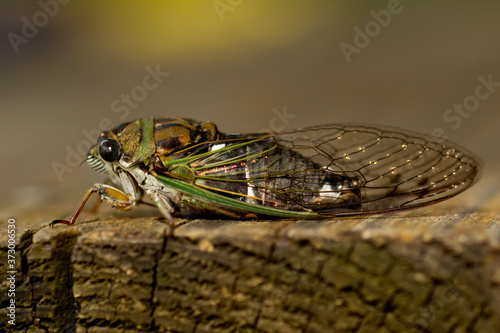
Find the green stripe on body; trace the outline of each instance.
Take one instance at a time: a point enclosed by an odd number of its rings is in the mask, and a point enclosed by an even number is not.
[[[311,211],[291,211],[258,205],[241,201],[223,196],[185,182],[180,180],[175,179],[158,174],[157,178],[166,185],[172,188],[192,195],[196,197],[200,197],[215,204],[221,204],[225,206],[239,209],[247,211],[250,213],[256,213],[287,218],[321,218],[322,216]]]
[[[154,154],[155,150],[154,133],[154,117],[145,118],[139,120],[142,132],[142,137],[141,141],[139,145],[134,153],[132,160],[134,163],[141,162],[145,160]]]

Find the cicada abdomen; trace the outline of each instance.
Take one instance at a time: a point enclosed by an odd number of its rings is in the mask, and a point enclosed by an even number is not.
[[[211,147],[212,153],[205,157],[194,159],[188,166],[194,171],[195,177],[194,184],[218,193],[226,195],[249,203],[283,209],[291,210],[318,209],[320,205],[328,206],[344,204],[349,205],[357,205],[359,201],[359,191],[356,178],[331,172],[309,158],[305,158],[298,152],[280,145],[277,136],[258,136],[253,138],[246,136],[241,137],[232,135],[227,137],[224,142],[214,143]]]

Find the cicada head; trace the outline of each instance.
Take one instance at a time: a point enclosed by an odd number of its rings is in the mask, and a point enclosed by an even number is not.
[[[87,162],[94,171],[101,173],[110,178],[113,182],[118,183],[119,181],[119,177],[117,173],[118,162],[122,154],[122,148],[119,143],[118,139],[113,132],[109,131],[107,132],[103,132],[100,136],[97,143],[90,148],[87,154]]]
[[[140,165],[147,165],[153,156],[164,157],[173,156],[176,152],[203,142],[214,140],[219,135],[214,123],[198,123],[189,119],[177,118],[159,118],[149,117],[122,124],[108,131],[103,132],[95,145],[91,147],[87,155],[87,161],[92,168],[98,172],[104,173],[114,181],[119,181],[119,169],[126,171],[133,167]]]
[[[154,118],[150,117],[127,123],[122,124],[109,131],[102,132],[96,144],[91,147],[87,155],[87,161],[92,168],[97,171],[103,173],[115,180],[118,168],[126,169],[142,162],[149,158],[155,151],[155,144],[153,139],[154,123]]]

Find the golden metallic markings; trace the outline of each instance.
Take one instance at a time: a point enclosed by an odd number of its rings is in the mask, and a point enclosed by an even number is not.
[[[480,161],[474,154],[451,142],[440,143],[425,135],[388,127],[356,124],[334,124],[310,127],[279,134],[226,134],[219,132],[213,123],[201,123],[183,118],[149,117],[121,125],[102,134],[87,156],[88,164],[97,171],[104,173],[117,187],[95,184],[86,194],[69,220],[57,220],[51,223],[73,224],[91,193],[98,193],[101,199],[120,209],[132,209],[147,194],[171,223],[176,212],[192,214],[221,214],[236,218],[263,216],[289,218],[317,218],[384,213],[410,209],[438,202],[458,194],[470,187],[479,179]]]

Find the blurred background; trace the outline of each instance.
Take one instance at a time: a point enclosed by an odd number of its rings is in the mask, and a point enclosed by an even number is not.
[[[154,1],[95,1],[41,0],[37,1],[3,1],[0,13],[1,51],[0,55],[1,169],[1,218],[34,212],[43,207],[55,207],[57,213],[70,213],[87,188],[102,179],[86,165],[77,166],[84,156],[77,156],[90,145],[90,138],[104,127],[151,115],[184,117],[215,122],[222,132],[256,132],[267,129],[276,131],[335,122],[358,122],[389,125],[429,134],[445,136],[479,155],[486,162],[483,180],[462,195],[449,201],[450,209],[498,210],[500,189],[500,111],[500,35],[500,2],[402,1],[266,1],[262,0]],[[464,104],[470,111],[453,108]]]

